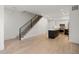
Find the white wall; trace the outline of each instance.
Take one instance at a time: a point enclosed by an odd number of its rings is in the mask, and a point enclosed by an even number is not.
[[[69,21],[67,20],[60,20],[56,21],[56,27],[59,28],[60,28],[60,24],[65,24],[65,29],[68,29],[68,25]]]
[[[66,20],[48,20],[48,30],[58,30],[60,28],[60,24],[65,24],[65,29],[68,29],[68,22],[70,21]]]
[[[2,6],[0,6],[0,50],[3,50],[4,48],[4,7]]]
[[[76,11],[71,11],[70,22],[70,27],[69,25],[70,29],[69,34],[69,39],[71,42],[78,43],[79,45],[79,10],[74,10]]]
[[[24,39],[27,38],[25,39],[35,36],[49,32],[48,31],[47,27],[48,29],[48,20],[47,19],[43,17],[43,18],[40,19],[30,31],[25,35],[23,39]]]
[[[55,25],[55,21],[53,20],[48,20],[48,30],[56,30]]]
[[[21,12],[15,9],[13,9],[7,8],[6,5],[4,10],[5,14],[5,40],[14,38],[18,35],[19,29],[19,28],[33,17],[36,16],[34,14],[26,12],[26,13]]]

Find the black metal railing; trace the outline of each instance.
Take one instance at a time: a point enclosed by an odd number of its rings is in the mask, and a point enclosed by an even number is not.
[[[26,33],[39,21],[42,16],[37,15],[36,14],[33,18],[23,25],[19,28],[19,39],[20,41],[22,37],[23,38]]]

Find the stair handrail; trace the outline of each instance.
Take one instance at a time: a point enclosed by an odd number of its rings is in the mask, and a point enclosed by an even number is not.
[[[22,28],[35,18],[37,15],[35,15],[32,19],[28,21],[23,25],[18,29],[21,29]]]
[[[26,33],[28,31],[28,29],[32,28],[34,26],[34,21],[36,21],[35,19],[37,19],[39,17],[39,15],[35,15],[32,19],[26,22],[25,24],[21,26],[19,29],[19,40],[21,40],[23,34],[24,35],[23,33]],[[27,28],[29,28],[27,29],[26,32],[25,31],[22,31],[22,28],[25,27],[24,30]],[[25,27],[27,25],[27,27]],[[34,19],[34,20],[33,19]],[[28,24],[28,25],[27,25]],[[29,27],[30,26],[30,27]]]

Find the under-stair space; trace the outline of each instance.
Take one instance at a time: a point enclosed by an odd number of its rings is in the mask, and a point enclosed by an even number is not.
[[[23,38],[26,33],[29,32],[29,31],[40,19],[41,18],[43,17],[39,15],[35,15],[32,19],[23,25],[19,28],[19,39],[20,41],[22,37]]]

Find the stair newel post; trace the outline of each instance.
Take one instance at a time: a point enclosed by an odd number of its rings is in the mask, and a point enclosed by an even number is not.
[[[19,30],[19,40],[21,40],[21,27]]]
[[[31,20],[31,28],[32,26],[32,18]]]

